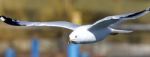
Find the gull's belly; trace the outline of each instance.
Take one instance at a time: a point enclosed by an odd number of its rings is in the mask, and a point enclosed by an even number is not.
[[[94,43],[102,40],[106,38],[111,32],[109,29],[106,28],[104,29],[92,31],[87,31],[91,33],[85,36],[87,37],[81,39],[79,39],[84,41],[79,41],[79,43],[84,44],[90,43]],[[85,34],[84,32],[83,34]]]

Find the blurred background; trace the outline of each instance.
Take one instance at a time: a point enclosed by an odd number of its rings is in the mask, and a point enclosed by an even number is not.
[[[150,7],[150,0],[0,0],[0,15],[3,15],[8,16],[14,18],[18,20],[31,21],[59,21],[67,21],[83,25],[87,24],[91,24],[96,21],[107,16],[116,15],[131,12],[136,12],[144,9]],[[38,38],[40,41],[40,56],[43,57],[67,57],[66,54],[66,50],[68,38],[68,36],[71,31],[66,29],[50,27],[16,27],[5,24],[2,22],[0,22],[0,57],[4,57],[4,53],[6,49],[10,47],[16,50],[17,56],[18,57],[28,57],[32,54],[30,54],[31,46],[31,42],[34,37]],[[87,44],[81,45],[81,52],[85,52],[91,57],[139,57],[150,56],[150,36],[149,38],[150,31],[148,30],[135,30],[135,32],[128,34],[120,34],[113,36],[112,35],[108,36],[105,40],[95,43],[91,44]],[[126,24],[149,24],[150,20],[150,14],[148,14],[136,20],[126,22]]]

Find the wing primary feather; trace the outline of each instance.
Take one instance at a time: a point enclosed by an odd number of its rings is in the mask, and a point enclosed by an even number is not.
[[[50,22],[34,22],[22,21],[16,20],[9,17],[4,16],[0,16],[0,20],[1,20],[6,23],[10,25],[17,26],[45,26],[56,27],[60,27],[69,29],[73,30],[77,28],[78,26],[79,28],[79,25],[68,22],[64,21],[60,21]]]

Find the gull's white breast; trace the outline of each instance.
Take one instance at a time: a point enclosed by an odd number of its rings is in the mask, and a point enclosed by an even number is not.
[[[91,26],[89,25],[84,25],[86,26],[82,26],[74,30],[70,35],[71,38],[74,39],[72,38],[76,35],[79,37],[76,39],[73,40],[75,41],[79,43],[82,43],[95,42],[96,40],[95,36],[87,29]]]

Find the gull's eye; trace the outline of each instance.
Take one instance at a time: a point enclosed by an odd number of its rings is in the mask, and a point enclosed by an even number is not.
[[[77,35],[74,37],[77,38]]]

